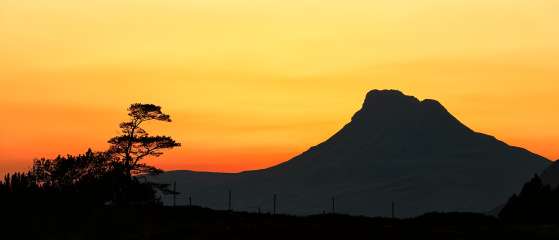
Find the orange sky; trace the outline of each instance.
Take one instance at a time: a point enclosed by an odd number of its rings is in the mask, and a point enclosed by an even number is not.
[[[25,169],[33,158],[83,152],[89,147],[104,151],[107,139],[118,133],[118,123],[126,119],[126,107],[133,102],[159,103],[174,119],[174,123],[149,126],[152,132],[172,135],[184,146],[165,155],[155,164],[166,169],[187,169],[221,171],[236,171],[266,167],[285,160],[324,140],[343,126],[360,106],[367,91],[376,88],[394,88],[419,97],[438,99],[456,116],[473,129],[493,135],[511,144],[521,146],[552,159],[559,159],[559,99],[556,95],[559,91],[559,2],[543,0],[424,0],[260,0],[120,0],[75,1],[71,0],[2,0],[0,4],[0,104],[3,116],[0,126],[0,173]]]

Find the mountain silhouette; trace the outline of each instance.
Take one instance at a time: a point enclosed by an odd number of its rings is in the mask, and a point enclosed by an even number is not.
[[[343,128],[329,139],[288,161],[268,169],[232,174],[179,171],[168,172],[154,179],[160,182],[177,182],[178,191],[193,197],[195,204],[220,209],[228,208],[228,190],[232,191],[232,207],[237,210],[273,212],[273,194],[277,196],[276,208],[280,213],[297,214],[312,214],[335,210],[340,213],[374,216],[390,216],[392,212],[391,204],[395,203],[396,215],[402,217],[415,216],[430,211],[462,211],[487,212],[504,202],[535,174],[539,173],[549,166],[549,160],[520,148],[510,146],[490,136],[475,132],[456,119],[436,100],[419,100],[395,90],[373,90],[368,93],[363,106]],[[170,204],[169,197],[164,200]]]

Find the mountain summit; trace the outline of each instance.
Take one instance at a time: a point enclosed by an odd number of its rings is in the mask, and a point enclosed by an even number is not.
[[[352,121],[358,122],[371,127],[386,127],[391,126],[415,128],[419,124],[435,124],[440,123],[445,125],[439,127],[445,127],[450,126],[455,127],[466,128],[456,119],[437,101],[429,99],[421,101],[412,96],[407,96],[396,90],[373,90],[368,93],[365,101],[361,110],[353,117]]]
[[[395,90],[373,90],[368,93],[362,108],[353,116],[351,121],[329,139],[288,161],[268,169],[234,174],[201,173],[181,171],[167,173],[157,179],[164,182],[179,181],[179,189],[197,197],[201,205],[216,208],[225,208],[225,193],[230,190],[235,193],[234,207],[239,210],[254,211],[258,209],[272,210],[271,195],[276,194],[281,199],[280,212],[294,214],[312,214],[331,209],[331,198],[335,199],[337,212],[343,213],[376,216],[389,216],[391,202],[396,202],[399,216],[413,216],[431,211],[467,211],[482,212],[490,210],[506,201],[511,194],[517,192],[525,181],[529,180],[533,174],[539,173],[549,165],[549,160],[522,149],[510,146],[492,137],[471,130],[454,117],[436,100],[419,100]]]

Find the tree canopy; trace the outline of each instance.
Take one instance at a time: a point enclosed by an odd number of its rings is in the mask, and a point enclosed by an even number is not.
[[[161,107],[151,104],[145,104],[137,103],[131,105],[128,109],[129,120],[120,124],[122,135],[114,137],[108,141],[111,145],[109,152],[114,155],[116,161],[121,164],[122,169],[125,174],[129,176],[140,174],[157,174],[162,171],[152,166],[140,162],[147,157],[158,157],[162,155],[164,150],[182,146],[170,137],[166,136],[151,136],[146,130],[142,128],[142,124],[151,121],[157,121],[170,122],[172,121],[169,115],[165,114],[161,111]]]

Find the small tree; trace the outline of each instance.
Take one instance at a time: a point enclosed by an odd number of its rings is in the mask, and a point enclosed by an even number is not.
[[[125,176],[130,177],[139,174],[148,174],[153,175],[162,172],[158,169],[141,162],[143,160],[148,157],[158,157],[162,155],[164,150],[182,146],[170,137],[166,136],[151,136],[142,128],[142,124],[149,121],[155,121],[172,122],[169,115],[162,113],[161,107],[151,104],[145,104],[137,103],[131,105],[128,109],[129,121],[120,124],[122,135],[114,137],[108,141],[111,145],[109,152],[115,155],[115,162]]]

